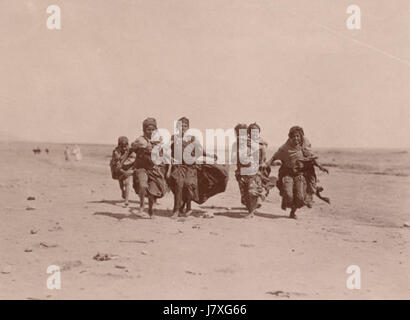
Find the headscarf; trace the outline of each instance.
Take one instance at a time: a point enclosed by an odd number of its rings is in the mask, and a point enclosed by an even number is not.
[[[251,124],[248,127],[248,134],[251,134],[252,130],[253,129],[257,129],[259,132],[260,134],[261,129],[259,125],[256,122]]]
[[[294,126],[290,128],[288,136],[291,137],[292,135],[296,133],[300,133],[303,138],[304,136],[304,132],[302,127],[298,126]]]
[[[244,129],[246,130],[248,128],[247,124],[243,123],[238,123],[234,128],[235,132],[238,136],[239,132],[239,130]]]
[[[120,136],[118,139],[118,145],[124,144],[128,144],[129,143],[128,138],[124,136]]]
[[[183,117],[178,120],[178,121],[182,123],[180,124],[184,123],[188,125],[189,128],[189,119],[185,117]]]
[[[151,125],[155,127],[156,130],[157,128],[157,124],[155,118],[146,118],[143,122],[143,131],[145,131],[147,127]]]

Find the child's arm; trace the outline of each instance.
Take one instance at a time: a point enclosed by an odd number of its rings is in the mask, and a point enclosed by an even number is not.
[[[314,159],[313,161],[313,165],[319,168],[321,171],[326,173],[329,174],[329,170],[323,167],[317,160],[318,159]]]
[[[277,162],[277,161],[281,161],[276,155],[275,153],[268,162],[267,161],[268,166],[272,166],[279,165]]]
[[[171,174],[172,164],[171,163],[167,165],[166,179],[167,178],[168,180],[171,176]]]

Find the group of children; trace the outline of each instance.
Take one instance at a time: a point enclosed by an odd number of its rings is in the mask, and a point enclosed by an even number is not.
[[[174,195],[173,219],[184,213],[186,217],[192,212],[191,201],[201,204],[214,195],[225,191],[229,176],[227,166],[189,163],[183,161],[175,161],[176,148],[184,150],[189,145],[196,144],[195,137],[187,136],[186,132],[189,128],[189,120],[184,117],[178,120],[180,124],[179,131],[180,139],[171,139],[172,160],[170,164],[154,164],[151,157],[152,150],[157,142],[152,140],[152,134],[157,128],[156,120],[148,117],[143,123],[143,134],[130,145],[127,137],[119,137],[117,146],[113,151],[110,166],[113,179],[118,180],[125,206],[129,206],[129,195],[131,182],[140,199],[140,212],[144,213],[144,199],[148,196],[148,215],[153,218],[153,205],[156,199],[161,198],[170,189]],[[318,161],[317,157],[311,150],[311,146],[301,127],[295,126],[290,129],[286,143],[280,147],[268,161],[266,155],[267,143],[260,138],[261,127],[257,124],[253,123],[249,125],[239,124],[235,127],[236,139],[233,149],[237,167],[235,173],[241,196],[241,203],[246,206],[248,213],[247,217],[252,218],[272,188],[276,186],[279,190],[282,198],[282,209],[291,208],[290,218],[296,218],[296,210],[304,206],[312,207],[314,195],[329,203],[329,198],[323,197],[320,193],[324,189],[318,185],[314,167],[318,167],[323,172],[329,173]],[[276,165],[279,160],[281,165],[278,174],[278,178],[270,176],[272,166]],[[194,156],[215,157],[217,156],[206,153],[199,144],[192,152],[200,150],[199,154]],[[247,163],[240,160],[247,157],[252,160]],[[258,152],[257,157],[252,157],[252,152]]]
[[[112,158],[110,163],[112,178],[118,180],[124,200],[124,207],[129,205],[129,193],[131,182],[135,191],[139,196],[140,203],[139,212],[144,215],[144,203],[146,196],[148,199],[148,216],[153,219],[153,205],[156,199],[163,197],[169,189],[174,193],[174,200],[173,219],[183,214],[188,217],[192,211],[191,206],[192,201],[201,204],[217,193],[224,192],[228,181],[228,172],[224,166],[203,164],[187,163],[183,159],[179,159],[177,149],[183,154],[186,147],[196,143],[196,150],[200,150],[200,154],[196,155],[192,149],[193,157],[207,156],[216,157],[205,152],[192,135],[188,137],[189,121],[186,117],[179,119],[179,139],[172,139],[171,152],[172,158],[169,164],[155,164],[152,159],[152,150],[160,141],[153,140],[153,134],[157,127],[157,121],[153,118],[148,118],[143,121],[143,134],[130,145],[125,137],[119,137],[118,145],[113,151]]]

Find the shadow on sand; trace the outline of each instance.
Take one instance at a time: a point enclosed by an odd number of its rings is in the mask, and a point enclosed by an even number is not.
[[[107,200],[103,199],[105,200],[93,201],[89,201],[86,203],[93,204],[108,204],[117,206],[124,203],[124,200]],[[135,204],[139,204],[140,202],[137,200],[129,200],[129,203]]]
[[[223,216],[236,219],[245,218],[247,217],[248,213],[245,211],[226,211],[222,212],[215,212],[214,215],[217,216]],[[271,219],[279,219],[284,218],[288,219],[288,217],[283,215],[269,214],[257,212],[256,211],[255,216],[260,217]]]
[[[220,206],[200,206],[200,209],[205,209],[205,210],[193,210],[189,217],[202,218],[207,209],[212,209],[223,210],[225,211],[215,212],[214,215],[217,216],[223,216],[231,218],[236,219],[246,218],[247,214],[248,214],[245,207],[235,207],[231,208]],[[132,206],[123,209],[128,211],[128,213],[118,213],[106,211],[98,211],[94,213],[94,215],[107,216],[118,220],[127,219],[135,220],[144,219],[149,219],[147,209],[146,207],[144,211],[144,215],[138,212],[138,207]],[[168,217],[168,218],[172,216],[172,210],[162,209],[156,208],[154,205],[154,216],[164,217]],[[108,204],[116,206],[123,204],[123,200],[101,200],[97,201],[89,201],[86,203],[103,204]],[[271,219],[289,218],[287,216],[271,214],[256,212],[255,216]],[[139,201],[130,201],[131,204],[139,204]],[[180,215],[179,218],[187,218],[183,215]]]

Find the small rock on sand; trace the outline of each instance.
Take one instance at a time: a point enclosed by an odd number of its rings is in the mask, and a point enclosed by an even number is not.
[[[143,255],[148,255],[148,252],[144,250],[142,250],[141,253]]]
[[[82,261],[78,260],[74,260],[76,261],[67,261],[60,264],[61,266],[61,271],[67,271],[77,267],[80,267],[82,265]]]
[[[33,229],[31,231],[30,229],[30,234],[32,234],[33,235],[38,233],[38,231]]]
[[[185,270],[185,273],[193,275],[202,275],[202,273],[198,272],[194,272],[189,270]]]
[[[214,214],[211,212],[206,212],[203,216],[203,218],[214,218]]]
[[[28,248],[23,251],[28,253],[34,251],[32,249]]]
[[[93,258],[94,260],[101,261],[106,261],[115,259],[119,256],[117,256],[110,254],[105,254],[97,253]]]
[[[410,222],[404,222],[403,226],[406,227],[410,227]]]
[[[36,199],[34,196],[29,196],[27,199],[27,200],[32,201]]]
[[[26,209],[28,211],[37,209],[33,206],[27,206]]]
[[[2,274],[10,274],[12,271],[12,267],[9,265],[7,265],[3,267],[1,271]]]
[[[40,242],[40,244],[38,244],[42,247],[47,248],[54,248],[58,246],[57,244],[49,244],[44,242]]]

